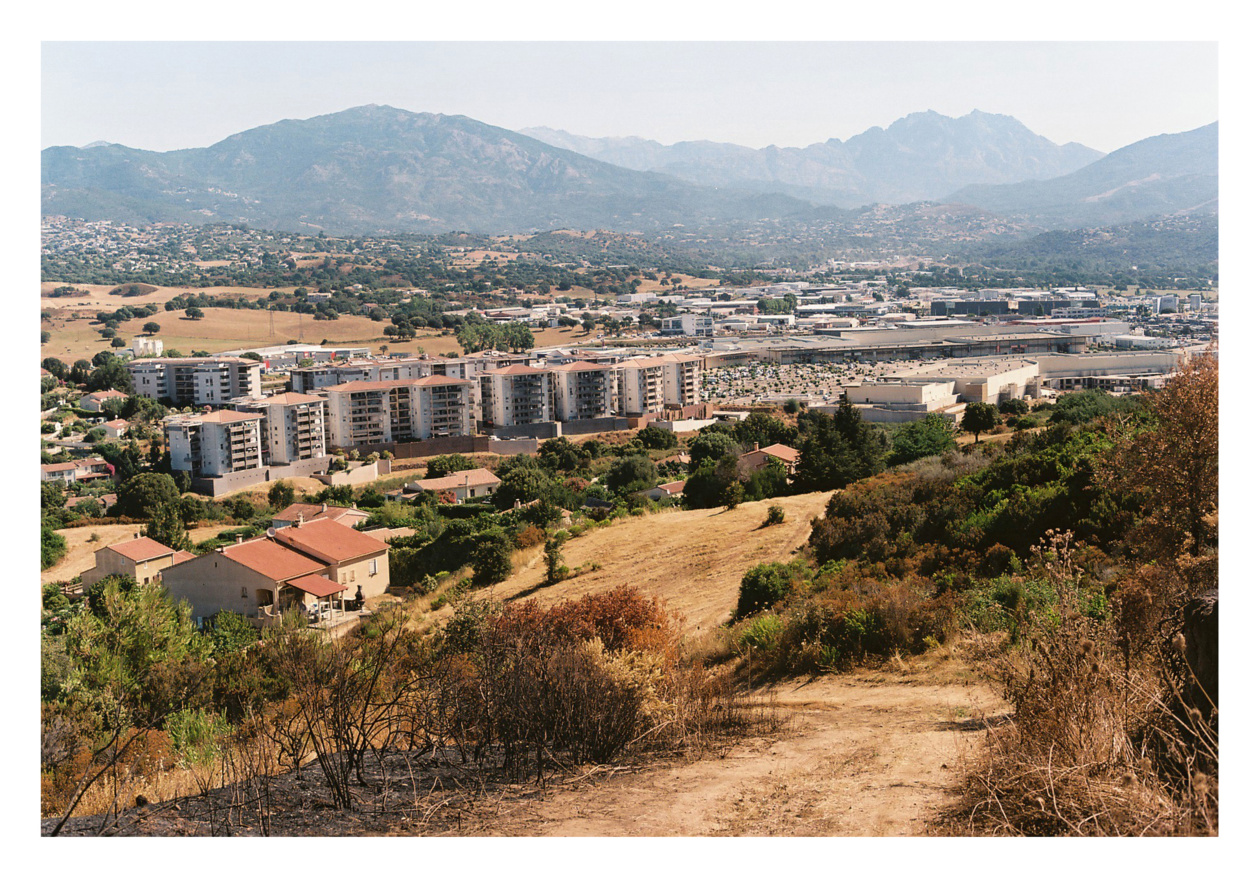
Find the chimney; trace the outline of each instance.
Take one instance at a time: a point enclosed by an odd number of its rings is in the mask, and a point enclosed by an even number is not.
[[[761,448],[758,442],[754,444],[753,451],[757,451]]]
[[[237,535],[236,538],[236,542],[239,546],[243,541],[243,536],[241,535]]]
[[[299,512],[297,520],[295,525],[299,527],[304,524],[304,513]]]
[[[135,532],[134,533],[134,537],[135,539],[139,539],[141,537],[139,532],[137,531]]]
[[[323,513],[327,511],[327,507],[328,507],[326,503],[321,503],[321,513]]]

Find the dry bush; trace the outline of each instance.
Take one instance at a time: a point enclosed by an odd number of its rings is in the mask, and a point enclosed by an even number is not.
[[[1180,652],[1183,637],[1163,639],[1160,633],[1166,622],[1157,609],[1166,604],[1145,591],[1146,570],[1116,594],[1122,598],[1114,620],[1081,615],[1079,577],[1069,533],[1051,533],[1036,550],[1040,569],[1056,591],[1056,603],[1030,616],[1023,640],[1009,647],[992,647],[987,658],[1013,708],[1009,724],[989,732],[988,748],[969,770],[961,806],[953,819],[953,831],[971,834],[1072,835],[1211,835],[1217,832],[1217,711],[1206,716],[1183,702],[1186,668]]]

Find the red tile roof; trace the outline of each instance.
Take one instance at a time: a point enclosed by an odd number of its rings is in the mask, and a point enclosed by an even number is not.
[[[435,492],[471,486],[497,485],[501,483],[500,479],[487,469],[482,468],[454,472],[441,478],[426,479],[412,482],[424,490]]]
[[[365,519],[369,516],[367,512],[354,508],[334,506],[327,506],[320,504],[294,503],[275,515],[272,519],[276,521],[285,521],[294,523],[301,517],[307,522],[320,519],[330,519],[339,521],[348,514],[361,515],[361,519]]]
[[[288,584],[306,593],[319,598],[327,597],[346,590],[346,586],[337,583],[322,575],[313,574],[287,580]]]
[[[176,554],[176,550],[147,537],[141,537],[135,539],[107,546],[107,548],[137,563],[165,556],[171,556]]]
[[[196,417],[195,421],[215,423],[229,423],[262,420],[263,414],[255,413],[239,411],[218,410]]]
[[[323,563],[268,539],[258,539],[225,547],[221,550],[227,557],[268,578],[278,582],[319,571],[325,567]]]
[[[515,364],[508,366],[499,368],[485,372],[486,375],[534,375],[546,373],[547,371],[541,368],[532,367],[525,364]]]
[[[387,544],[363,533],[329,519],[320,519],[297,526],[284,527],[275,531],[275,540],[326,563],[339,563],[363,557],[386,553],[390,548]]]
[[[563,372],[586,371],[608,371],[612,369],[613,365],[607,364],[597,364],[587,361],[577,361],[561,365],[551,368],[552,370]]]

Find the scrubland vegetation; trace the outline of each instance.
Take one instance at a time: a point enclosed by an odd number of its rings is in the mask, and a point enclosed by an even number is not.
[[[674,459],[680,441],[669,433],[642,432],[626,443],[546,441],[537,455],[490,463],[503,482],[492,503],[450,505],[430,496],[388,502],[378,488],[328,490],[321,498],[370,510],[369,525],[410,526],[415,535],[391,540],[390,568],[397,598],[349,636],[332,642],[296,622],[258,634],[243,620],[222,614],[203,632],[156,588],[108,578],[76,601],[52,585],[45,590],[43,640],[43,811],[52,826],[71,813],[103,828],[139,795],[150,801],[198,795],[200,832],[282,831],[291,779],[315,780],[334,811],[427,819],[434,807],[509,781],[543,781],[590,765],[693,753],[727,736],[776,724],[753,704],[750,686],[797,674],[818,675],[946,649],[998,686],[1011,709],[1007,719],[993,719],[986,748],[970,757],[959,800],[939,829],[960,834],[1212,834],[1217,828],[1217,650],[1201,623],[1217,585],[1217,363],[1197,359],[1163,392],[1125,400],[1093,395],[1067,396],[1050,411],[1002,414],[1013,422],[1033,415],[1039,429],[958,450],[932,426],[892,436],[840,414],[781,419],[759,414],[738,425],[712,427],[688,442],[689,465]],[[797,559],[749,567],[729,623],[698,641],[686,640],[666,609],[633,586],[550,605],[475,601],[474,588],[507,579],[525,552],[544,560],[543,586],[567,581],[566,543],[581,533],[660,506],[635,493],[669,476],[687,477],[684,505],[720,509],[736,485],[747,498],[836,489]],[[294,495],[280,485],[268,498],[193,505],[162,474],[131,478],[118,503],[172,504],[186,522],[215,506],[251,534]],[[738,471],[737,454],[757,444],[796,444],[804,453],[794,480],[769,467],[767,479]],[[430,477],[478,464],[462,456],[430,461]],[[786,510],[774,504],[758,529],[781,529]],[[607,508],[580,510],[589,498],[607,500]]]

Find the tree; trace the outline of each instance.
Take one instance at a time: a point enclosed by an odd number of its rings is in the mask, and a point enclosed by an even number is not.
[[[121,348],[126,346],[125,340],[121,337],[114,337],[111,341],[111,347],[117,348]]]
[[[159,323],[150,321],[145,323],[142,327],[142,331],[146,334],[155,334],[161,331],[161,327]]]
[[[985,402],[972,402],[967,404],[960,425],[961,429],[966,432],[974,432],[976,444],[978,442],[980,433],[994,429],[999,422],[999,414],[996,406]]]
[[[110,358],[91,372],[86,381],[89,391],[107,390],[111,389],[131,394],[133,390],[132,377],[124,362],[119,358],[110,355]]]
[[[1211,352],[1183,363],[1180,374],[1152,396],[1151,408],[1156,424],[1119,445],[1103,473],[1109,485],[1135,495],[1145,515],[1144,532],[1149,533],[1162,553],[1173,557],[1187,538],[1192,555],[1197,556],[1218,541],[1218,360]]]
[[[646,449],[669,450],[677,447],[677,436],[671,431],[656,425],[649,425],[638,431],[636,437]]]
[[[146,530],[146,536],[175,550],[184,550],[188,544],[187,533],[181,516],[179,502],[164,504],[151,509]]]
[[[41,366],[59,380],[65,380],[69,373],[69,370],[63,361],[54,357],[47,357],[41,362]]]
[[[621,494],[648,489],[658,485],[658,472],[654,462],[644,455],[633,455],[618,459],[613,464],[606,477],[606,484],[612,492]]]
[[[812,429],[801,447],[796,482],[801,489],[808,491],[839,489],[851,483],[879,472],[883,469],[884,437],[863,420],[858,410],[845,399],[833,415],[829,418],[819,414],[810,421]]]
[[[702,430],[699,435],[692,440],[689,450],[690,460],[690,471],[695,472],[706,462],[710,464],[718,462],[725,456],[732,453],[736,455],[744,452],[729,430],[719,430],[714,426],[709,429]]]
[[[179,499],[179,492],[171,475],[150,473],[138,474],[125,481],[119,488],[117,506],[119,515],[132,517],[136,519],[147,518],[151,512],[161,507],[176,507]]]
[[[443,477],[455,472],[475,469],[477,466],[474,460],[464,455],[458,454],[448,454],[431,458],[427,464],[426,479],[433,479]]]
[[[931,413],[921,419],[906,424],[895,432],[892,443],[892,451],[888,459],[888,465],[902,465],[928,456],[937,455],[955,448],[955,429],[952,421],[937,413]]]
[[[546,578],[547,584],[554,584],[562,580],[568,574],[568,567],[564,564],[561,550],[564,540],[562,534],[556,534],[549,539],[545,545]]]
[[[285,481],[281,480],[274,483],[270,488],[267,496],[269,505],[277,510],[281,510],[293,504],[295,496],[294,488]]]
[[[552,473],[570,473],[579,469],[587,455],[583,450],[566,437],[560,437],[545,440],[538,448],[538,461],[545,470]]]
[[[473,579],[480,584],[493,584],[503,581],[511,575],[514,544],[501,528],[496,527],[479,534],[473,555]]]
[[[67,548],[65,538],[54,531],[49,525],[45,524],[41,528],[41,570],[47,569],[54,565],[65,555]]]
[[[1022,398],[1011,398],[1000,403],[998,408],[1000,415],[1012,415],[1019,416],[1026,415],[1030,410],[1030,405]]]
[[[202,309],[198,307],[192,306],[186,308],[184,311],[187,318],[194,320],[199,320],[204,317],[204,313]]]

